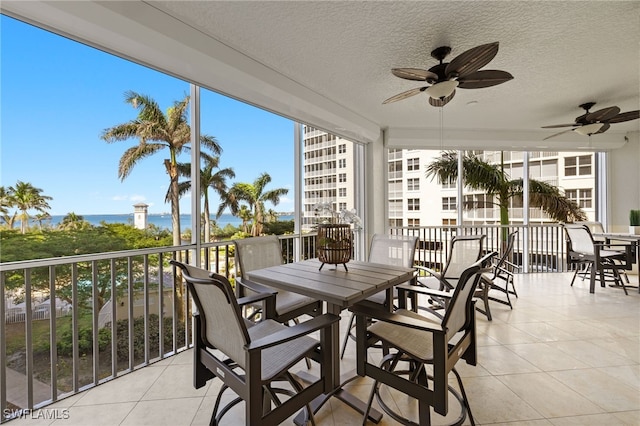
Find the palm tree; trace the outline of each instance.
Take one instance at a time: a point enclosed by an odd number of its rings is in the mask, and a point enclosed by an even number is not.
[[[169,149],[168,158],[164,160],[164,166],[170,180],[169,198],[171,205],[173,236],[173,244],[178,247],[181,243],[180,234],[180,226],[179,195],[177,159],[180,154],[187,149],[190,142],[191,131],[188,121],[188,107],[190,98],[186,95],[183,100],[174,102],[173,106],[168,109],[166,114],[162,111],[156,101],[149,97],[132,91],[126,91],[125,96],[125,102],[130,104],[139,111],[137,118],[128,122],[117,125],[104,131],[100,138],[109,143],[137,138],[140,144],[126,150],[120,160],[118,171],[119,178],[123,180],[131,173],[134,167],[139,161],[159,152]],[[218,155],[223,151],[213,136],[201,135],[200,144]]]
[[[58,226],[58,229],[63,230],[82,230],[90,228],[91,224],[87,221],[86,221],[82,215],[78,215],[74,212],[70,212],[64,216],[62,220]]]
[[[10,187],[9,191],[12,195],[15,205],[21,213],[18,215],[21,222],[21,233],[24,234],[28,231],[28,223],[29,217],[28,210],[34,209],[40,212],[45,212],[50,207],[47,201],[52,199],[52,197],[41,194],[43,190],[35,187],[32,184],[18,181],[14,187]]]
[[[34,218],[38,223],[39,228],[42,232],[42,222],[51,219],[51,215],[49,213],[45,212],[44,213],[40,213],[35,215]]]
[[[237,216],[241,218],[242,220],[242,229],[244,233],[248,233],[248,224],[251,219],[252,215],[251,211],[249,209],[246,205],[242,205],[238,211]]]
[[[0,186],[0,214],[3,220],[7,225],[12,230],[17,214],[14,210],[13,214],[10,214],[10,209],[15,207],[15,200],[12,191],[8,189],[4,186]]]
[[[502,155],[501,164],[491,164],[470,153],[465,153],[463,157],[463,184],[473,190],[483,190],[488,195],[495,196],[497,201],[493,204],[500,206],[500,224],[509,225],[508,207],[511,199],[521,199],[523,194],[523,179],[511,179],[504,171],[504,161]],[[575,202],[567,198],[556,186],[529,178],[529,202],[531,207],[539,207],[554,220],[562,222],[567,222],[579,220],[586,220],[586,215]],[[426,175],[432,178],[437,177],[440,183],[458,179],[458,157],[455,151],[441,152],[441,157],[434,160],[428,165]],[[470,204],[463,204],[463,208],[472,208]]]
[[[274,206],[279,203],[280,197],[288,193],[288,189],[280,188],[265,192],[265,186],[272,181],[269,174],[265,172],[260,175],[252,184],[248,183],[235,183],[230,190],[225,201],[222,206],[229,206],[233,214],[238,214],[237,203],[243,201],[247,203],[250,211],[252,211],[253,221],[251,231],[252,236],[259,236],[262,232],[265,212],[264,207],[265,202],[271,202]]]
[[[219,169],[219,157],[215,157],[205,153],[201,153],[201,158],[204,164],[200,171],[200,182],[201,194],[204,199],[203,211],[204,221],[204,241],[209,243],[211,232],[210,210],[209,203],[209,188],[211,188],[218,194],[221,199],[225,197],[228,192],[227,179],[235,178],[235,173],[232,168]],[[181,176],[190,177],[191,173],[191,163],[178,163],[178,171]],[[179,195],[182,196],[191,189],[191,180],[187,180],[179,183]],[[222,212],[219,212],[215,218],[219,218]],[[219,170],[214,172],[215,168]]]

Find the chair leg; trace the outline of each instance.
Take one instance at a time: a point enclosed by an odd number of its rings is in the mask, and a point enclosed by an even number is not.
[[[461,378],[459,374],[455,368],[451,369],[454,373],[458,382],[461,392],[463,399],[464,404],[469,416],[469,419],[471,423],[471,425],[475,426],[475,422],[473,417],[469,403]]]

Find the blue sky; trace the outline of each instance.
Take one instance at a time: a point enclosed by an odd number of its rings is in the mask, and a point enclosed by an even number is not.
[[[164,110],[190,92],[188,83],[116,57],[4,16],[0,16],[1,43],[0,162],[0,186],[12,186],[19,180],[30,183],[52,197],[50,215],[62,215],[72,212],[79,214],[109,214],[132,213],[134,204],[141,202],[149,204],[149,213],[169,212],[171,207],[163,202],[169,181],[162,162],[168,156],[168,150],[142,160],[123,182],[117,176],[119,158],[126,149],[137,144],[137,139],[109,144],[99,138],[103,130],[134,119],[138,112],[124,101],[124,92],[130,90],[153,97]],[[263,172],[269,173],[273,180],[265,189],[288,188],[289,193],[274,210],[293,211],[293,143],[294,125],[292,121],[206,90],[201,90],[201,115],[202,133],[215,136],[223,148],[219,167],[232,167],[236,174],[235,182],[252,182]],[[181,203],[181,212],[189,212],[190,197],[184,197]],[[212,203],[212,211],[218,207],[216,198]],[[179,160],[189,162],[187,153]]]

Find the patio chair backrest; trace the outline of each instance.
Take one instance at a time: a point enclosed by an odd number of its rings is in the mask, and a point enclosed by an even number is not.
[[[280,265],[284,263],[280,241],[278,237],[274,235],[246,238],[234,241],[236,246],[236,258],[240,268],[240,276],[244,277],[246,273],[255,270]]]
[[[564,228],[570,242],[572,251],[588,255],[592,255],[595,253],[594,246],[594,241],[590,231],[586,225],[574,224],[564,224]]]
[[[518,233],[518,229],[513,231],[507,237],[507,243],[503,251],[502,255],[496,264],[496,270],[504,265],[506,261],[508,261],[513,251],[516,237]]]
[[[417,247],[418,237],[413,236],[374,234],[371,242],[368,261],[370,262],[413,268],[415,252]]]
[[[446,310],[442,323],[445,330],[447,330],[447,341],[449,341],[460,331],[468,327],[470,323],[469,315],[474,315],[474,310],[472,306],[472,301],[475,290],[481,276],[480,272],[483,267],[488,264],[497,253],[492,252],[468,265],[462,272],[455,288],[449,304]]]
[[[444,269],[441,275],[446,279],[458,279],[467,268],[478,260],[482,253],[483,243],[486,235],[470,235],[468,236],[457,236],[452,239],[449,255]]]
[[[245,368],[245,347],[250,341],[249,335],[230,284],[225,277],[196,267],[175,261],[171,262],[181,268],[185,280],[201,317],[201,338],[208,347],[218,349],[234,361],[241,367]]]

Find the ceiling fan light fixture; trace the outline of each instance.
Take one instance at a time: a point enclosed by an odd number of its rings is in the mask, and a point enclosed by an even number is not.
[[[602,127],[604,123],[591,123],[593,124],[589,124],[581,126],[573,130],[577,133],[584,136],[594,134],[599,131]]]
[[[426,91],[431,98],[440,99],[446,98],[452,94],[458,86],[458,81],[454,80],[448,80],[436,84],[427,88]]]

